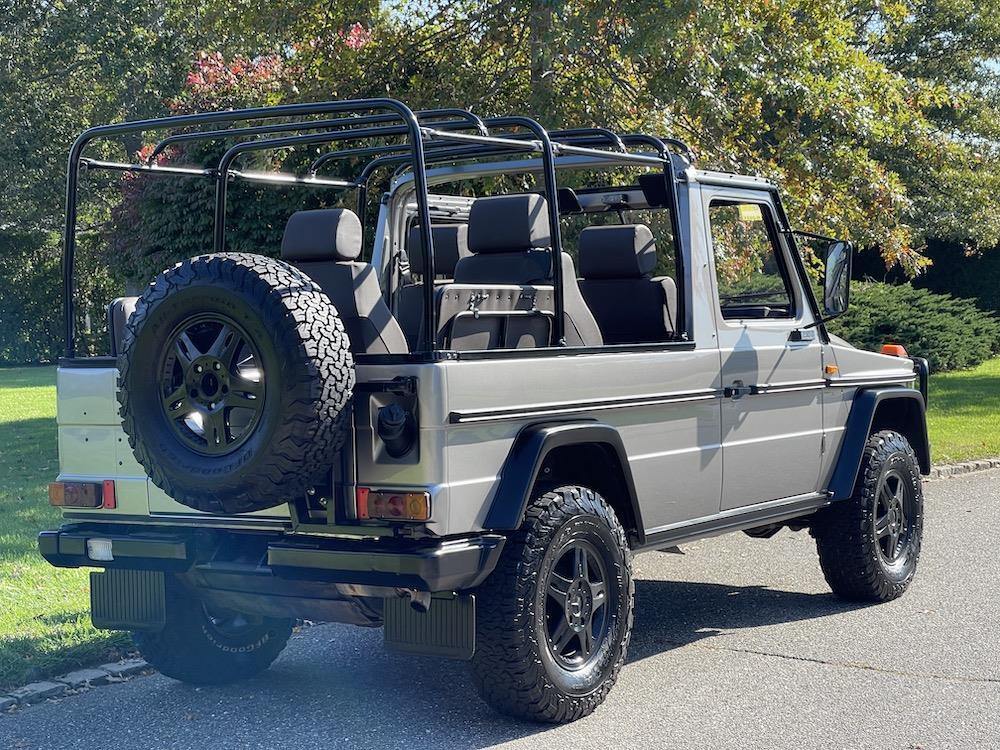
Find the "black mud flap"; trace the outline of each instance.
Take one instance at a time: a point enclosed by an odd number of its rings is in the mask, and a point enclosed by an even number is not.
[[[103,572],[91,572],[91,615],[94,628],[116,630],[159,630],[164,627],[166,614],[165,593],[165,577],[163,572],[119,569],[110,569]]]
[[[384,644],[388,650],[401,653],[430,655],[454,659],[468,660],[472,658],[475,648],[475,600],[473,595],[451,595],[440,597],[432,597],[430,606],[426,612],[417,611],[406,598],[387,598],[384,603]]]

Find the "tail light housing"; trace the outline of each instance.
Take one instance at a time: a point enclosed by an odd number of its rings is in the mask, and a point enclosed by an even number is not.
[[[426,521],[430,519],[431,506],[429,493],[425,491],[385,490],[374,490],[360,486],[356,493],[356,501],[357,519],[362,520],[374,520],[416,522]]]
[[[91,482],[61,481],[51,482],[48,487],[49,501],[52,506],[56,507],[113,509],[117,507],[115,484],[113,480],[105,480],[101,482]]]

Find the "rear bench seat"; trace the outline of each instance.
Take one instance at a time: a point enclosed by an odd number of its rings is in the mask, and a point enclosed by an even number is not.
[[[652,278],[656,263],[656,249],[651,232],[644,224],[587,227],[580,234],[579,251],[581,275],[579,286],[583,296],[595,317],[605,342],[610,345],[661,342],[674,338],[677,301],[675,281],[668,276]]]
[[[468,230],[468,244],[471,254],[457,261],[454,282],[439,289],[437,345],[447,349],[470,350],[526,348],[553,346],[554,298],[551,243],[546,201],[536,193],[478,198],[471,207]],[[566,341],[569,346],[598,346],[602,344],[600,331],[577,286],[575,267],[570,255],[561,253],[564,288],[564,324]]]
[[[368,263],[358,261],[362,248],[361,224],[355,212],[344,209],[320,209],[296,212],[288,220],[282,242],[281,257],[304,272],[318,284],[332,301],[345,325],[353,353],[384,354],[408,353],[409,349],[401,328],[384,302],[374,267]]]
[[[435,285],[440,287],[452,282],[456,265],[460,259],[469,255],[467,224],[432,225],[431,232],[434,256]],[[411,350],[417,348],[423,326],[423,285],[421,280],[403,286],[397,291],[396,312]],[[415,226],[409,231],[405,248],[409,261],[409,272],[416,278],[422,280],[424,274],[424,259],[421,244],[421,227]]]

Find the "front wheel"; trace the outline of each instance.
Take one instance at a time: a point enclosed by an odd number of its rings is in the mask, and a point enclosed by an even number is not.
[[[824,576],[834,592],[842,598],[855,601],[884,602],[900,597],[913,580],[921,550],[923,523],[923,495],[918,461],[909,443],[903,435],[891,430],[884,430],[871,435],[866,445],[854,493],[850,499],[838,502],[820,513],[812,527]]]
[[[482,698],[502,713],[531,720],[564,723],[586,716],[601,704],[615,682],[625,658],[632,627],[634,592],[630,553],[624,530],[615,514],[599,494],[581,487],[563,487],[538,495],[528,508],[523,526],[509,541],[496,570],[477,592],[476,650],[472,665],[475,680]]]
[[[203,602],[175,578],[168,577],[166,591],[166,623],[162,630],[154,632],[137,632],[132,635],[144,658],[162,674],[193,685],[215,685],[226,684],[251,677],[267,669],[284,648],[292,631],[294,620],[258,616],[212,607]]]

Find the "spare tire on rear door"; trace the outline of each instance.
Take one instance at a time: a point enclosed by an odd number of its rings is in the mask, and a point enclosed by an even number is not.
[[[153,482],[175,500],[197,510],[216,513],[244,513],[269,508],[299,496],[319,477],[328,471],[346,436],[347,405],[354,385],[354,365],[347,334],[334,306],[316,283],[287,263],[258,255],[223,253],[189,259],[158,275],[139,300],[135,312],[130,318],[118,363],[120,414],[134,454]]]

